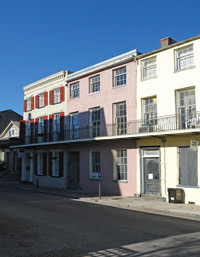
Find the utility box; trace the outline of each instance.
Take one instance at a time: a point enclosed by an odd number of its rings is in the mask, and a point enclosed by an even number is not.
[[[185,193],[183,189],[175,188],[168,188],[169,203],[185,203]]]

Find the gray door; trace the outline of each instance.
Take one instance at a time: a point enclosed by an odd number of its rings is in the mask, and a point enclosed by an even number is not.
[[[79,152],[69,152],[68,166],[68,170],[67,181],[68,188],[79,188],[80,184],[80,175],[79,158]]]
[[[160,164],[159,157],[152,158],[154,157],[150,157],[148,158],[144,158],[144,193],[147,194],[155,194],[160,195],[160,167],[159,162]]]

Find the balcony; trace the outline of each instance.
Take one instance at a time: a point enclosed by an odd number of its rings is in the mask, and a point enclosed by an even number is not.
[[[89,139],[93,140],[97,138],[104,137],[112,137],[116,138],[120,137],[140,137],[154,135],[164,135],[172,133],[177,134],[174,132],[181,133],[189,133],[200,130],[200,113],[194,113],[196,114],[184,115],[180,116],[176,115],[160,117],[151,121],[147,122],[143,120],[130,121],[125,123],[115,124],[110,124],[93,127],[86,126],[88,127],[77,128],[77,127],[73,130],[64,130],[64,132],[54,132],[53,135],[42,133],[32,137],[27,135],[26,139],[26,144],[41,143],[49,142],[68,141],[75,141],[85,139]]]

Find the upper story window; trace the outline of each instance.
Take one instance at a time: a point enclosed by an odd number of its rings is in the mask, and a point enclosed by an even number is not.
[[[123,68],[120,68],[114,71],[114,87],[118,87],[124,85],[126,85],[126,67],[121,67]]]
[[[31,97],[27,99],[26,104],[26,111],[31,111],[31,104],[32,100],[31,102]]]
[[[53,92],[53,103],[55,104],[60,102],[60,88],[56,88],[58,89],[54,89]]]
[[[94,109],[90,109],[90,135],[91,137],[95,137],[100,136],[100,108],[92,108]]]
[[[143,108],[143,118],[144,124],[149,125],[156,125],[157,123],[157,98],[155,97],[151,97],[153,98],[144,99],[142,100]]]
[[[92,93],[99,92],[100,90],[100,75],[90,78],[90,88],[89,92]]]
[[[194,60],[193,45],[191,45],[189,46],[176,51],[175,53],[176,55],[175,54],[176,61],[176,65],[175,70],[180,71],[178,70],[182,70],[192,67],[194,64]]]
[[[38,120],[38,133],[44,133],[44,117],[39,117]]]
[[[154,58],[156,57],[152,58],[142,61],[142,80],[151,79],[151,78],[155,78],[157,74],[156,73],[156,58]]]
[[[38,98],[38,102],[39,108],[44,107],[44,93],[43,93],[39,95]]]
[[[70,85],[70,98],[72,99],[80,97],[79,96],[79,82],[75,83]]]
[[[115,134],[118,135],[126,134],[127,124],[126,125],[127,119],[126,102],[124,102],[120,103],[114,104],[114,116],[115,130]]]
[[[78,139],[79,137],[79,113],[78,112],[70,114],[70,139]]]

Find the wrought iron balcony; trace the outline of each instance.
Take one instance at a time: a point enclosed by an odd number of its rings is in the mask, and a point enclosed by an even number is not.
[[[26,144],[47,142],[79,140],[80,139],[87,139],[101,137],[107,137],[129,135],[134,135],[144,133],[153,133],[180,130],[191,130],[200,128],[200,113],[184,115],[174,115],[155,118],[151,120],[142,120],[130,121],[125,123],[111,124],[89,127],[90,126],[79,128],[77,127],[73,129],[69,130],[65,130],[62,132],[54,132],[53,134],[45,133],[39,134],[32,136],[26,136]]]

